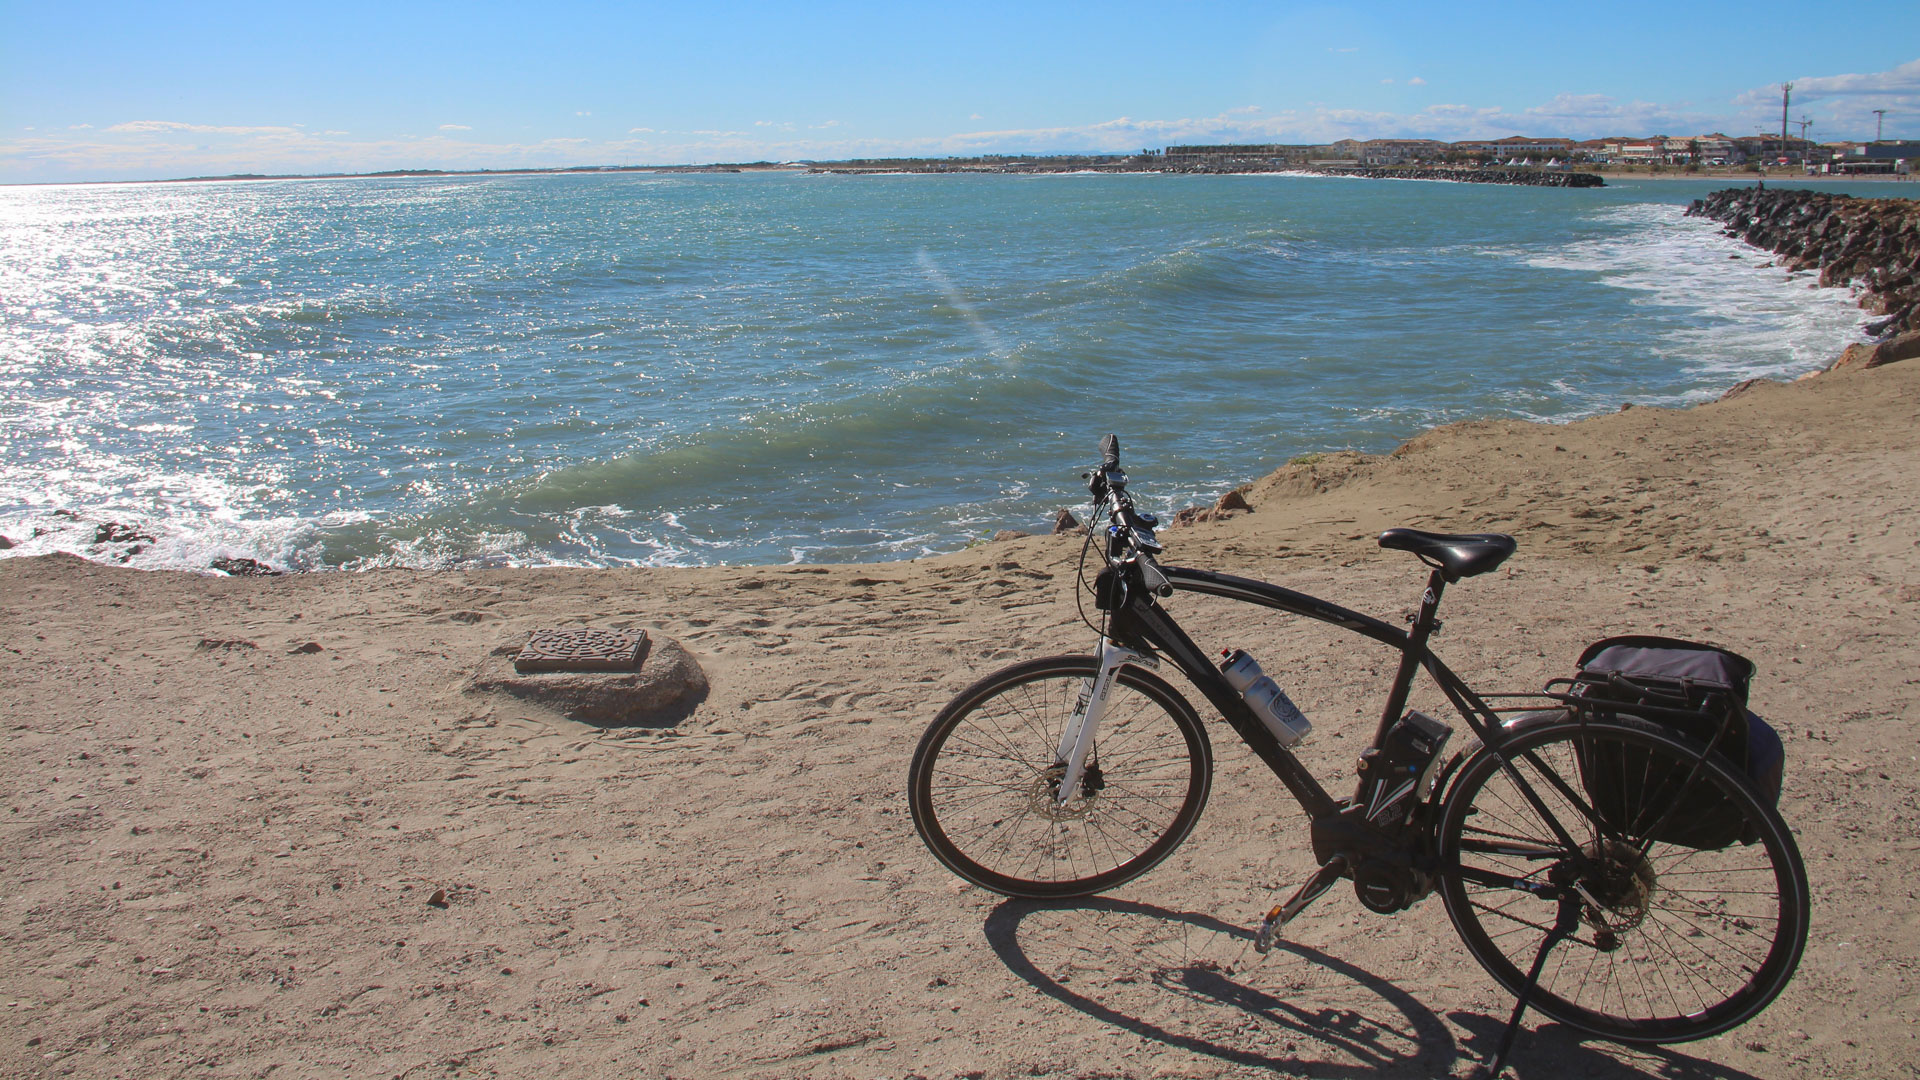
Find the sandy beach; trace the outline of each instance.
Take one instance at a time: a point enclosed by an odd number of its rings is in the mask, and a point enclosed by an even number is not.
[[[1311,866],[1304,820],[1271,775],[1217,724],[1215,796],[1193,837],[1167,864],[1109,897],[1063,908],[1006,902],[947,875],[913,835],[902,794],[909,753],[929,717],[963,684],[1013,660],[1091,648],[1074,608],[1074,537],[1027,537],[900,564],[655,570],[324,573],[237,579],[112,568],[62,556],[0,560],[0,715],[5,715],[0,1072],[13,1076],[1257,1077],[1464,1077],[1492,1047],[1513,1002],[1459,948],[1436,897],[1391,919],[1366,912],[1342,885],[1268,957],[1253,954],[1244,931]],[[1516,1053],[1514,1076],[1891,1077],[1920,1072],[1920,771],[1913,721],[1920,696],[1920,362],[1831,373],[1684,411],[1640,407],[1563,426],[1478,421],[1430,431],[1383,458],[1340,453],[1284,468],[1249,489],[1252,513],[1164,533],[1168,560],[1268,579],[1391,618],[1414,605],[1423,577],[1413,559],[1372,542],[1389,525],[1515,533],[1521,549],[1501,570],[1450,591],[1437,651],[1476,686],[1527,690],[1568,671],[1585,642],[1636,629],[1723,642],[1758,662],[1753,704],[1788,741],[1784,809],[1812,871],[1813,933],[1797,978],[1770,1010],[1728,1036],[1665,1049],[1621,1049],[1534,1018]],[[647,628],[660,658],[677,642],[706,672],[706,696],[637,726],[599,728],[474,681],[537,627]],[[1168,603],[1201,644],[1251,649],[1316,722],[1302,756],[1321,777],[1346,776],[1384,695],[1388,657],[1358,640],[1187,594]],[[1429,685],[1412,704],[1446,716]]]

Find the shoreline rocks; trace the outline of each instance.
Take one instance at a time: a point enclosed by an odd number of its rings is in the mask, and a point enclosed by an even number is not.
[[[1742,188],[1723,189],[1691,204],[1685,213],[1723,223],[1726,234],[1780,255],[1779,264],[1794,272],[1818,270],[1821,286],[1855,286],[1861,289],[1860,306],[1882,318],[1868,328],[1869,334],[1884,341],[1920,328],[1920,202],[1902,198],[1865,198],[1799,189]]]

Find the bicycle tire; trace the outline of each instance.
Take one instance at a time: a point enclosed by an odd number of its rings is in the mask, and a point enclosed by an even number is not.
[[[1091,750],[1083,790],[1063,808],[1054,803],[1059,775],[1056,750],[1064,725],[1083,687],[1098,674],[1098,661],[1092,656],[1058,656],[1022,663],[987,676],[960,693],[933,719],[912,756],[908,788],[911,817],[923,841],[942,864],[968,882],[1007,896],[1038,899],[1083,896],[1109,889],[1142,875],[1167,857],[1189,835],[1209,796],[1212,768],[1210,744],[1197,713],[1173,687],[1149,672],[1127,666],[1118,674]]]
[[[1612,836],[1571,798],[1586,800],[1582,767],[1615,792],[1633,790],[1626,777],[1605,777],[1596,763],[1634,763],[1637,777],[1688,776],[1704,748],[1660,726],[1635,718],[1580,722],[1564,711],[1538,715],[1513,727],[1502,751],[1597,868],[1579,879],[1588,890],[1575,934],[1551,951],[1530,1006],[1571,1026],[1622,1043],[1672,1043],[1711,1037],[1738,1026],[1768,1006],[1793,976],[1807,939],[1809,896],[1805,867],[1787,825],[1745,777],[1718,755],[1707,756],[1695,784],[1706,785],[1744,818],[1753,840],[1716,849],[1682,847],[1625,831]],[[1467,865],[1533,883],[1574,875],[1567,851],[1495,756],[1483,747],[1470,754],[1447,796],[1438,825],[1442,901],[1467,950],[1504,987],[1517,995],[1558,910],[1558,902],[1527,891],[1466,881],[1450,868]],[[1625,820],[1651,833],[1682,780],[1643,786]],[[1560,850],[1558,854],[1513,855],[1517,840]],[[1566,785],[1563,791],[1548,779],[1549,771]]]

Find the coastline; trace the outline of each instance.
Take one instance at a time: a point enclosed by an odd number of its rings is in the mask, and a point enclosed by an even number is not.
[[[1303,923],[1292,951],[1254,964],[1242,940],[1189,916],[1245,925],[1310,861],[1302,824],[1277,806],[1257,763],[1222,739],[1213,806],[1175,862],[1122,891],[1121,932],[1183,938],[1185,954],[1232,967],[1250,992],[1294,998],[1412,1036],[1366,1050],[1316,1022],[1245,1030],[1245,1012],[1214,998],[1152,992],[1156,952],[1111,946],[1112,925],[1006,906],[940,872],[906,825],[899,791],[912,741],[937,706],[971,678],[1021,658],[1088,648],[1073,602],[1075,538],[1034,536],[907,563],[660,570],[391,571],[236,579],[112,568],[59,556],[0,561],[0,642],[9,648],[5,850],[9,905],[5,1071],[156,1072],[198,1058],[240,1075],[294,1062],[390,1074],[451,1061],[493,1074],[622,1068],[763,1076],[1031,1071],[1109,1050],[1117,1013],[1145,1026],[1123,1061],[1137,1075],[1246,1076],[1281,1067],[1417,1076],[1462,1067],[1512,1002],[1470,964],[1434,903],[1383,922],[1338,893]],[[1525,690],[1566,671],[1585,641],[1632,630],[1723,641],[1760,664],[1753,702],[1789,739],[1785,809],[1814,872],[1815,933],[1799,976],[1777,1004],[1730,1038],[1648,1055],[1536,1029],[1522,1053],[1569,1068],[1678,1067],[1703,1059],[1759,1077],[1886,1074],[1910,1059],[1913,1002],[1893,973],[1920,962],[1920,930],[1906,918],[1920,775],[1887,764],[1909,755],[1920,652],[1920,479],[1912,473],[1920,362],[1772,384],[1687,410],[1641,407],[1562,425],[1482,420],[1431,429],[1387,456],[1334,454],[1292,464],[1245,488],[1252,510],[1165,533],[1169,560],[1267,578],[1388,616],[1412,602],[1420,568],[1370,542],[1387,525],[1514,532],[1521,550],[1500,572],[1457,587],[1439,650],[1472,682]],[[644,627],[698,661],[709,687],[685,714],[603,730],[536,702],[482,686],[482,668],[538,626]],[[1316,721],[1304,758],[1322,776],[1344,775],[1384,682],[1377,658],[1317,631],[1182,597],[1179,616],[1199,640],[1249,647]]]

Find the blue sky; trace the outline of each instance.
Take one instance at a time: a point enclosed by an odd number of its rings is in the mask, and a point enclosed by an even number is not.
[[[1778,125],[1778,82],[1796,82],[1793,118],[1812,117],[1814,139],[1872,138],[1875,108],[1887,108],[1886,135],[1920,138],[1920,3],[1435,4],[1135,3],[644,4],[88,3],[0,0],[0,182],[159,178],[223,173],[670,163],[889,155],[1125,151],[1180,142],[1321,142],[1339,138],[1740,134]]]

